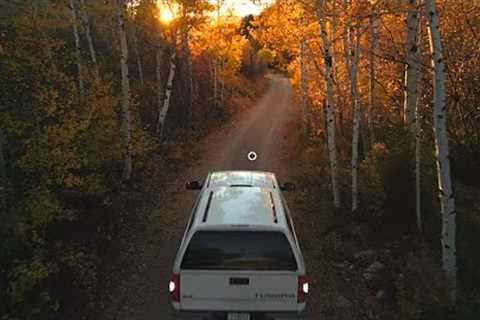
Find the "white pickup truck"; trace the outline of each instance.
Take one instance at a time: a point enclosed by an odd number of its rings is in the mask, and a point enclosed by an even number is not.
[[[173,274],[169,283],[172,304],[179,319],[215,319],[238,320],[277,319],[303,319],[309,287],[302,255],[289,212],[281,190],[293,190],[295,186],[289,183],[280,186],[273,173],[245,171],[210,172],[202,185],[197,182],[187,183],[187,189],[199,189],[200,193],[195,204],[173,266]]]

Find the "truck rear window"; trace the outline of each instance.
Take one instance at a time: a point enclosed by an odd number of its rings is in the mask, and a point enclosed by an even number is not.
[[[297,271],[297,263],[289,242],[284,234],[280,232],[246,231],[199,231],[194,234],[188,246],[183,258],[181,265],[181,269],[188,270],[274,270]]]

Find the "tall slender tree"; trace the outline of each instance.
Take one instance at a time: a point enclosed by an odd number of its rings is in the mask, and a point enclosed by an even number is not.
[[[93,40],[91,29],[90,21],[87,9],[85,2],[85,0],[80,0],[81,7],[80,14],[81,12],[81,17],[85,31],[85,33],[89,50],[90,56],[96,76],[100,75],[99,74],[99,69],[95,47]]]
[[[361,109],[358,85],[358,71],[360,55],[360,43],[361,37],[359,21],[355,27],[355,46],[353,50],[353,54],[351,68],[351,72],[350,76],[352,92],[352,98],[354,102],[353,119],[352,153],[351,163],[352,179],[352,212],[355,212],[358,208],[358,169],[359,149],[360,131],[361,113]]]
[[[0,209],[4,211],[6,204],[6,196],[7,182],[6,163],[5,159],[4,150],[5,140],[2,128],[0,128],[0,180],[1,178],[0,185]]]
[[[416,200],[416,216],[417,228],[420,234],[423,232],[423,227],[421,207],[421,147],[422,139],[421,116],[418,111],[415,119],[415,162]],[[417,92],[418,93],[417,100],[417,110],[418,110],[421,102],[422,90],[422,81],[420,76],[419,81]]]
[[[156,49],[156,82],[157,102],[157,106],[159,114],[160,114],[162,108],[163,102],[163,87],[161,70],[162,70],[162,60],[163,55],[162,48],[158,47]]]
[[[116,0],[117,20],[118,34],[120,41],[120,54],[121,82],[122,94],[121,103],[122,133],[124,153],[124,161],[123,180],[130,180],[132,173],[132,130],[131,123],[130,100],[130,85],[129,78],[128,55],[128,47],[125,20],[126,6],[125,0]]]
[[[334,205],[337,210],[341,208],[341,201],[338,183],[338,165],[337,158],[335,118],[335,111],[334,92],[333,87],[334,83],[334,69],[332,56],[330,53],[330,45],[329,38],[327,34],[324,9],[325,2],[322,0],[317,0],[317,16],[320,27],[320,31],[323,47],[323,58],[325,70],[324,74],[327,87],[326,116],[328,136],[327,140],[331,175],[332,189]]]
[[[351,29],[352,21],[350,13],[350,0],[343,0],[343,4],[344,18],[342,40],[343,38],[343,51],[345,70],[349,77],[351,77],[351,66],[352,62],[351,51]],[[348,109],[347,107],[348,99],[344,99],[343,105],[339,113],[339,122],[340,126],[339,127],[341,132],[344,125],[344,120],[347,119],[346,114]]]
[[[372,5],[372,9],[371,15],[369,19],[370,39],[369,62],[369,99],[367,113],[367,125],[369,134],[369,138],[370,146],[376,142],[373,119],[374,110],[376,102],[376,60],[377,48],[379,40],[379,36],[378,29],[379,19],[376,6],[376,1]]]
[[[409,131],[412,138],[415,136],[415,128],[417,112],[417,94],[419,66],[417,38],[418,30],[418,15],[417,0],[406,0],[408,3],[407,26],[407,36],[405,44],[406,55],[404,97],[404,122],[406,127]]]
[[[306,67],[306,57],[305,59],[306,51],[306,41],[303,36],[299,43],[300,47],[300,91],[301,89],[300,97],[301,107],[303,114],[304,133],[307,137],[310,133],[310,121],[311,121],[308,108],[307,101],[307,90]]]
[[[81,53],[81,49],[80,38],[78,28],[78,24],[77,13],[74,0],[69,0],[69,4],[72,18],[72,28],[74,37],[75,45],[75,54],[77,69],[77,78],[79,90],[80,97],[83,101],[85,98],[85,87],[83,77],[83,67]]]
[[[166,117],[170,106],[170,103],[173,90],[173,83],[176,73],[176,51],[174,47],[173,50],[172,55],[170,58],[170,64],[169,73],[168,77],[164,96],[163,105],[159,113],[157,125],[156,129],[156,133],[161,137],[163,136]]]
[[[140,87],[143,89],[145,86],[145,84],[142,57],[140,51],[138,42],[137,29],[134,25],[133,27],[132,37],[133,39],[133,47],[136,59],[138,74],[140,83]],[[158,56],[158,48],[157,51],[156,55]]]
[[[438,188],[441,207],[442,227],[442,235],[441,239],[442,251],[442,266],[451,287],[451,298],[452,306],[454,306],[456,301],[456,289],[457,281],[456,274],[457,270],[456,259],[456,220],[455,197],[454,197],[450,167],[449,145],[446,116],[445,62],[443,57],[439,18],[434,0],[426,0],[426,13],[428,24],[429,39],[432,58],[432,63],[434,70],[433,102],[434,108],[434,126],[437,172]]]

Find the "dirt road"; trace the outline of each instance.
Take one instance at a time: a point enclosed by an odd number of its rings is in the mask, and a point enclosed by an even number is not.
[[[133,276],[137,282],[136,286],[129,289],[120,305],[107,316],[120,320],[133,319],[151,320],[172,319],[172,315],[167,288],[167,283],[171,273],[172,262],[189,215],[191,206],[194,200],[195,193],[185,191],[182,186],[186,180],[201,179],[210,171],[235,169],[246,170],[266,170],[276,172],[280,180],[287,180],[291,171],[285,158],[285,150],[289,149],[292,127],[295,123],[296,115],[292,101],[292,89],[288,80],[278,76],[273,76],[268,90],[256,105],[245,112],[236,116],[232,121],[208,136],[202,141],[200,146],[202,157],[199,161],[193,162],[191,167],[174,181],[167,192],[169,198],[162,200],[148,218],[147,231],[151,238],[143,244],[136,244],[143,252],[138,259],[138,273]],[[259,158],[255,161],[250,161],[247,157],[249,152],[255,152]]]

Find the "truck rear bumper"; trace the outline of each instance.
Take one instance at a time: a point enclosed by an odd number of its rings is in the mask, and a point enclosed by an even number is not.
[[[253,320],[310,320],[309,312],[305,311],[301,313],[293,312],[288,312],[276,313],[274,312],[250,313],[250,319]],[[227,320],[227,312],[175,312],[175,320]]]

